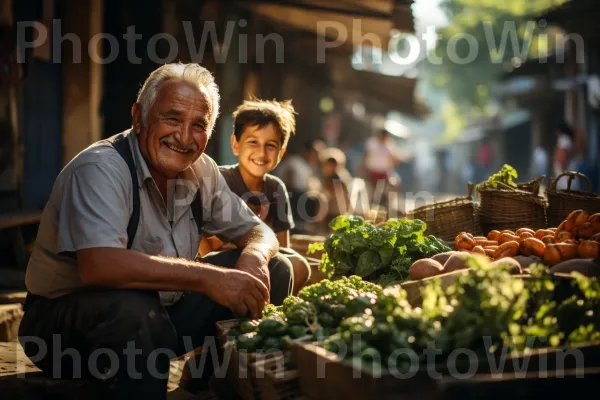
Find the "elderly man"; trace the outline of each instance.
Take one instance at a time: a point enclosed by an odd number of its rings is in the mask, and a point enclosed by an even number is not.
[[[197,64],[167,64],[154,71],[145,82],[131,111],[132,128],[107,140],[95,143],[75,157],[58,176],[42,218],[37,240],[27,271],[26,282],[29,293],[19,334],[26,354],[44,371],[56,377],[89,376],[103,380],[107,398],[165,398],[170,359],[201,346],[206,337],[214,334],[215,321],[229,318],[233,315],[259,317],[269,300],[278,305],[290,293],[293,283],[289,259],[278,255],[277,238],[228,187],[213,160],[203,154],[217,118],[219,95],[211,73]],[[235,243],[239,248],[194,261],[202,234]]]

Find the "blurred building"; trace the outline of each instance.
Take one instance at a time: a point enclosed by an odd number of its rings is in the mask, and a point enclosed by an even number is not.
[[[551,158],[556,141],[556,128],[561,121],[567,121],[581,133],[585,144],[583,157],[587,165],[592,166],[586,172],[592,178],[596,191],[600,185],[599,131],[600,113],[600,35],[597,28],[598,18],[600,14],[600,2],[593,0],[571,0],[560,6],[550,10],[535,19],[559,30],[552,31],[559,39],[554,50],[546,56],[523,61],[517,60],[496,86],[494,92],[496,98],[500,100],[507,115],[522,114],[521,123],[508,131],[505,140],[511,151],[505,153],[506,161],[520,170],[516,163],[523,155],[530,164],[535,147],[543,148]],[[547,176],[552,175],[549,169]]]
[[[215,74],[222,95],[221,114],[207,152],[220,163],[230,162],[229,136],[231,131],[231,111],[244,99],[251,95],[267,98],[292,99],[297,112],[297,137],[290,142],[290,152],[297,151],[306,140],[323,138],[331,144],[363,142],[370,133],[377,118],[393,110],[418,119],[427,114],[427,107],[414,96],[416,79],[407,77],[393,77],[352,68],[351,58],[356,50],[366,43],[371,47],[387,49],[391,32],[415,32],[410,0],[345,0],[341,1],[305,0],[270,1],[166,0],[8,0],[3,2],[1,28],[4,33],[2,63],[11,68],[1,79],[0,99],[3,109],[1,115],[2,153],[0,199],[5,211],[16,209],[41,209],[47,200],[55,178],[63,166],[89,144],[128,128],[130,124],[130,110],[142,82],[157,65],[171,61],[199,62]]]

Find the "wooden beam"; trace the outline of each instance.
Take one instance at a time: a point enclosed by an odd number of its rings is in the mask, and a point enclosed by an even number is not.
[[[334,13],[356,17],[380,19],[390,20],[392,14],[380,12],[374,10],[366,9],[364,7],[357,9],[350,9],[306,3],[299,2],[291,0],[248,0],[241,3],[264,4],[276,4],[276,5],[292,7],[312,11]]]

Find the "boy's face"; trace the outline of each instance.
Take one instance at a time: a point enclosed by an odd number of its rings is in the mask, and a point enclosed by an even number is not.
[[[258,126],[250,126],[245,129],[238,142],[234,134],[231,137],[231,144],[234,155],[238,156],[240,168],[251,175],[257,178],[261,178],[276,167],[280,161],[286,149],[282,147],[282,140],[272,123],[261,128]]]

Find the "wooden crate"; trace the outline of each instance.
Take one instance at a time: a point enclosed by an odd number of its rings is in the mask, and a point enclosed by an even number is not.
[[[265,368],[264,364],[274,359],[281,357],[281,353],[247,353],[242,351],[238,351],[234,341],[229,341],[225,343],[223,351],[224,361],[227,362],[226,377],[229,382],[233,385],[238,395],[245,400],[263,400],[261,388],[258,381],[265,380],[261,378],[265,373]],[[256,367],[257,364],[262,366],[259,371]],[[274,379],[280,377],[274,373]],[[268,381],[265,385],[269,385]],[[274,387],[279,389],[279,386]]]
[[[553,399],[562,399],[572,397],[576,392],[589,393],[600,393],[600,368],[583,368],[581,369],[570,369],[550,372],[547,376],[536,372],[525,373],[519,376],[499,378],[490,374],[480,374],[468,379],[443,379],[436,385],[437,389],[434,399],[441,400],[473,400],[477,399],[496,400],[504,400],[508,398],[512,400]]]
[[[301,393],[299,385],[297,369],[289,366],[290,357],[279,356],[274,358],[258,361],[253,366],[255,371],[256,381],[259,389],[261,400],[296,400],[301,398]]]
[[[559,376],[562,371],[590,371],[600,368],[600,344],[587,344],[568,349],[545,349],[532,351],[528,353],[508,355],[502,364],[496,359],[493,364],[486,359],[477,360],[476,367],[472,370],[473,363],[450,365],[446,362],[435,364],[435,370],[440,376],[432,376],[427,366],[422,366],[411,375],[402,377],[386,373],[375,375],[367,369],[360,369],[343,360],[339,360],[336,354],[330,352],[316,345],[296,343],[296,358],[300,388],[304,395],[315,400],[358,400],[366,399],[381,400],[426,398],[435,399],[456,398],[448,395],[456,392],[454,388],[464,386],[464,381],[476,382],[487,379],[493,379],[497,381],[512,383],[524,377],[543,377]],[[572,355],[573,351],[581,352],[580,359]],[[470,375],[457,375],[455,371],[463,374],[470,371]],[[526,370],[520,370],[525,365]]]
[[[237,319],[230,319],[216,322],[217,342],[220,348],[222,348],[228,340],[229,332],[232,328],[236,326],[239,320]]]

